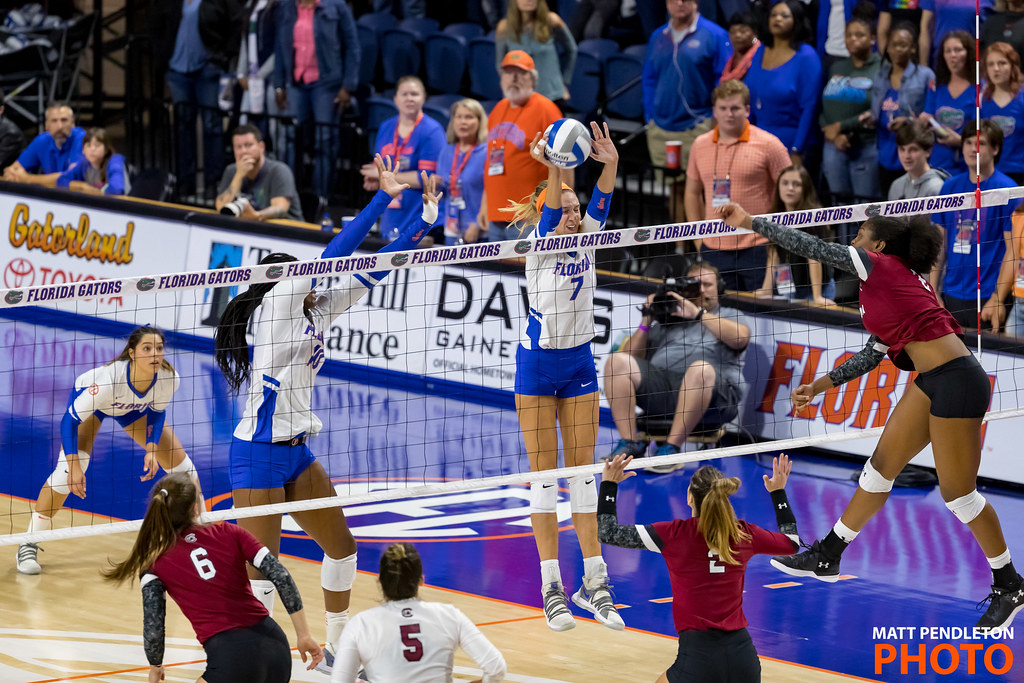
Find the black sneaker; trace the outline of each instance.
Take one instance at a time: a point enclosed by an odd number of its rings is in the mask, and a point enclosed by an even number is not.
[[[989,596],[978,604],[979,610],[986,602],[990,602],[988,608],[976,624],[976,628],[986,631],[991,630],[1000,630],[1009,627],[1017,613],[1024,609],[1024,579],[1018,574],[1018,583],[1016,589],[1003,588],[996,586],[991,587],[992,591]]]
[[[826,558],[821,550],[819,541],[815,541],[809,548],[800,554],[788,556],[776,556],[771,559],[770,565],[789,575],[800,577],[811,577],[825,582],[832,583],[838,581],[840,573],[840,560],[831,560]]]
[[[620,438],[619,442],[606,459],[609,460],[619,455],[624,455],[631,456],[635,458],[644,457],[648,447],[648,441],[642,440],[635,440]]]

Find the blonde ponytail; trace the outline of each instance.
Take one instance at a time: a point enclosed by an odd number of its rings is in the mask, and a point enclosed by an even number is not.
[[[737,477],[724,477],[720,471],[710,466],[703,466],[695,473],[691,481],[690,488],[698,514],[698,529],[710,549],[718,554],[724,563],[731,564],[740,564],[734,555],[733,544],[749,540],[751,535],[741,529],[729,497],[739,489],[741,482]]]

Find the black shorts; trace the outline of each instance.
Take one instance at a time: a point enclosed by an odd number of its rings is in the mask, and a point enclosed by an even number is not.
[[[983,418],[990,402],[991,384],[987,374],[973,355],[967,355],[950,361],[917,376],[914,383],[931,399],[930,414],[942,418]]]
[[[651,419],[672,419],[677,408],[680,387],[684,374],[663,370],[651,365],[647,360],[636,358],[641,376],[641,382],[636,392],[637,405],[644,411],[644,417]],[[721,372],[716,371],[716,381],[710,405],[699,423],[708,426],[722,426],[737,417],[740,398],[739,388],[731,386],[725,381]]]
[[[680,633],[677,659],[666,672],[669,683],[758,683],[761,679],[761,665],[751,638],[746,628],[733,631],[712,630],[704,631],[685,631]]]
[[[233,629],[216,634],[203,643],[207,656],[207,668],[202,677],[209,683],[287,683],[290,679],[292,666],[290,646],[284,633],[272,618],[268,617],[250,627]]]

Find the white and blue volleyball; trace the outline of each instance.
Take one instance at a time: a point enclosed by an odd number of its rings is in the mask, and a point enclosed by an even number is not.
[[[591,150],[591,140],[590,133],[582,123],[574,119],[564,118],[556,121],[547,128],[544,134],[544,138],[546,142],[545,156],[553,163],[560,168],[574,168],[580,165],[589,157]]]

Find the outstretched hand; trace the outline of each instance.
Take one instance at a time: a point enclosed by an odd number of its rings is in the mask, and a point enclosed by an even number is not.
[[[608,125],[605,121],[603,131],[596,122],[591,122],[592,141],[590,158],[607,165],[617,164],[619,157],[617,150],[610,136]]]
[[[770,478],[766,473],[763,477],[765,487],[770,492],[783,489],[787,483],[791,468],[791,463],[788,455],[784,453],[779,453],[781,454],[773,459],[773,472]]]
[[[439,176],[435,174],[429,176],[425,171],[421,171],[421,182],[423,189],[422,193],[424,204],[433,204],[435,207],[439,205],[440,200],[443,195],[443,193],[436,190],[439,183]]]
[[[374,163],[376,168],[379,180],[379,187],[394,199],[400,195],[403,190],[410,188],[410,185],[405,183],[399,183],[396,176],[396,171],[393,166],[393,159],[389,156],[383,157],[379,154],[375,154]]]
[[[633,456],[629,456],[622,454],[618,454],[614,458],[606,460],[602,473],[602,481],[619,482],[636,475],[636,471],[626,471],[625,468],[633,461]]]
[[[730,226],[749,229],[752,227],[752,217],[740,205],[733,203],[729,203],[716,209],[717,216],[724,222]]]

